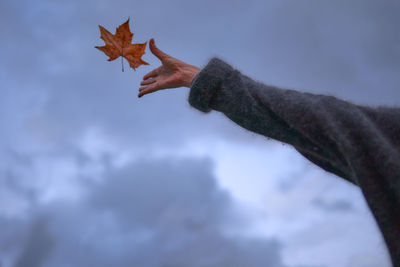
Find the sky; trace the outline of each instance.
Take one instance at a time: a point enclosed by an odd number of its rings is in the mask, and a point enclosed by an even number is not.
[[[295,151],[292,147],[245,130],[217,111],[204,114],[188,104],[189,88],[168,89],[137,98],[142,76],[161,64],[148,48],[142,58],[150,64],[122,72],[120,59],[108,63],[106,55],[93,47],[102,45],[98,24],[112,31],[129,18],[134,43],[143,43],[153,38],[160,49],[174,57],[202,68],[213,57],[218,57],[250,77],[264,83],[306,92],[333,95],[360,105],[379,106],[398,106],[400,102],[400,37],[398,33],[400,2],[393,0],[339,0],[335,1],[243,0],[164,1],[106,0],[89,1],[27,0],[0,0],[0,125],[0,267],[130,266],[169,267],[236,267],[248,266],[295,267],[390,267],[389,257],[382,237],[359,189],[340,178],[318,168]]]

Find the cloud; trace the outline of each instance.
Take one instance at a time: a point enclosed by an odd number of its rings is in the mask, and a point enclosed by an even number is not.
[[[213,164],[209,159],[173,158],[147,160],[137,160],[119,169],[109,168],[100,180],[83,182],[88,194],[79,200],[72,201],[60,200],[45,204],[39,204],[29,218],[44,216],[46,219],[30,221],[30,233],[18,243],[23,247],[12,266],[27,266],[27,261],[32,266],[65,266],[63,265],[85,266],[89,264],[97,266],[126,266],[134,264],[141,266],[256,266],[284,266],[280,255],[281,245],[275,240],[268,238],[256,238],[243,234],[242,228],[249,226],[247,219],[227,192],[219,187],[213,173]]]
[[[181,224],[209,225],[214,226],[219,225],[221,220],[229,220],[229,212],[231,208],[231,200],[228,193],[217,187],[216,180],[210,176],[210,162],[198,163],[190,159],[177,161],[165,159],[166,160],[153,162],[149,160],[139,162],[120,171],[111,171],[105,183],[92,188],[93,192],[90,202],[98,209],[111,210],[129,225],[137,224],[151,226],[156,225],[160,220],[164,223],[169,220]]]
[[[344,212],[353,210],[352,204],[346,200],[340,200],[331,201],[329,202],[321,198],[315,198],[312,202],[312,204],[319,208],[320,208],[327,211],[333,211],[333,212],[337,211],[341,212],[340,211]]]
[[[24,245],[22,251],[18,257],[15,262],[14,267],[24,267],[28,266],[35,267],[39,267],[44,265],[47,258],[51,253],[51,251],[54,245],[54,239],[49,234],[47,230],[47,224],[45,219],[39,219],[31,225],[31,230],[27,240]]]

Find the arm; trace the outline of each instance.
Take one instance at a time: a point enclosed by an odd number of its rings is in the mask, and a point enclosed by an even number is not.
[[[330,127],[333,114],[329,109],[341,108],[350,113],[354,113],[353,106],[345,102],[329,96],[317,95],[268,86],[253,80],[237,71],[223,61],[214,57],[196,77],[192,84],[189,99],[191,105],[203,112],[208,112],[213,109],[220,111],[236,123],[249,130],[294,146],[294,148],[309,160],[326,170],[342,177],[351,182],[355,182],[347,162],[339,147],[333,131]]]
[[[189,97],[189,103],[194,107],[206,113],[213,109],[222,112],[236,123],[249,130],[294,146],[294,148],[307,158],[326,170],[334,173],[357,184],[354,171],[360,167],[355,160],[360,156],[364,158],[372,153],[380,151],[391,154],[398,159],[399,155],[400,109],[381,108],[377,109],[356,105],[330,96],[307,93],[265,85],[242,74],[223,61],[217,58],[213,58],[209,62],[193,80]]]
[[[368,130],[363,134],[359,130],[357,134],[368,136],[367,132],[372,130],[372,139],[376,137],[379,130],[373,129],[388,124],[385,118],[379,119],[381,113],[374,109],[355,105],[338,99],[332,96],[318,95],[264,85],[242,74],[223,61],[214,57],[201,72],[199,68],[176,59],[166,54],[156,47],[153,38],[148,45],[152,53],[160,59],[162,65],[145,75],[139,89],[139,97],[163,89],[181,87],[190,87],[189,104],[203,112],[208,112],[213,109],[222,112],[236,123],[249,130],[292,145],[302,155],[325,170],[335,174],[353,183],[357,183],[352,172],[352,167],[349,163],[349,159],[353,159],[354,145],[358,140],[358,136],[346,135],[348,131],[356,133],[360,123]],[[393,141],[396,134],[389,135]],[[381,136],[384,140],[387,136]]]
[[[242,74],[220,59],[214,58],[201,70],[184,62],[171,60],[176,64],[173,72],[166,72],[168,65],[155,48],[154,43],[149,45],[153,53],[162,61],[163,65],[146,75],[139,90],[141,95],[167,88],[169,83],[176,87],[183,86],[190,87],[189,102],[192,106],[205,113],[215,110],[222,112],[229,118],[241,126],[249,130],[291,145],[305,157],[322,168],[360,186],[370,208],[376,219],[388,246],[393,263],[400,267],[400,182],[400,108],[379,107],[375,108],[357,105],[330,96],[307,93],[265,85]],[[172,83],[170,77],[175,77]]]
[[[265,85],[242,74],[223,61],[214,57],[196,77],[191,85],[189,97],[189,102],[192,106],[205,113],[214,110],[222,112],[232,120],[246,129],[283,142],[293,145],[295,149],[312,162],[324,169],[360,186],[370,208],[376,219],[388,246],[393,263],[400,265],[400,108],[392,108],[384,107],[374,108],[357,105],[330,96],[307,93]]]

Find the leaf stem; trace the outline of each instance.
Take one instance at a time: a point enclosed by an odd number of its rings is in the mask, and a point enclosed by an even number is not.
[[[122,72],[124,72],[123,58],[123,56],[121,56],[121,60]]]

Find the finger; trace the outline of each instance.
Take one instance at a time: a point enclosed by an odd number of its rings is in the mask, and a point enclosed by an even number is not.
[[[143,80],[145,80],[151,77],[153,77],[157,76],[159,71],[160,67],[157,68],[151,71],[143,76]]]
[[[169,56],[158,48],[157,47],[155,44],[155,42],[153,38],[152,38],[149,43],[149,46],[152,53],[162,61]]]
[[[156,90],[158,90],[161,88],[158,88],[158,84],[156,83],[154,84],[141,86],[139,89],[139,92],[146,91],[150,91],[152,92]]]
[[[156,82],[156,79],[152,78],[149,78],[149,79],[141,81],[140,85],[148,85],[153,83]]]
[[[154,92],[160,89],[157,82],[151,85],[143,86],[139,88],[139,92],[138,96],[139,98],[144,95],[147,94]]]

